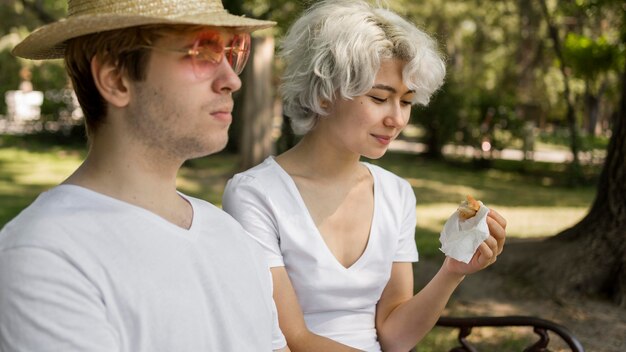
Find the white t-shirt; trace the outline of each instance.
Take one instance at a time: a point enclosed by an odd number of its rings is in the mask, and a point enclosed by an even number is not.
[[[0,350],[4,352],[15,351],[123,351],[134,352],[177,351],[268,351],[284,347],[286,343],[278,327],[269,271],[259,247],[232,217],[207,202],[184,196],[193,207],[193,224],[189,230],[183,229],[144,209],[78,186],[61,185],[43,194],[0,232]]]
[[[364,253],[351,267],[345,268],[329,250],[314,223],[292,178],[270,157],[261,164],[243,173],[235,175],[228,183],[223,197],[223,208],[239,221],[244,227],[263,247],[271,267],[285,266],[297,295],[308,328],[313,332],[353,347],[368,351],[380,351],[375,328],[375,313],[376,305],[389,279],[393,262],[413,262],[419,260],[414,239],[416,219],[414,192],[407,181],[377,166],[365,163],[374,179],[374,211],[369,239]]]

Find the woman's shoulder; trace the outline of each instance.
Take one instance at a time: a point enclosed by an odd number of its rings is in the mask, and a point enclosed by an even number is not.
[[[244,188],[250,191],[265,193],[272,190],[283,189],[286,185],[285,171],[278,165],[272,156],[270,156],[261,163],[245,171],[236,174],[227,182],[226,191],[231,191],[237,188]]]
[[[271,155],[259,164],[245,171],[237,173],[232,177],[231,181],[236,181],[239,183],[261,183],[268,182],[278,177],[281,170]]]
[[[369,168],[375,179],[379,180],[381,185],[384,187],[396,187],[402,189],[411,188],[410,183],[405,179],[388,170],[387,170],[380,166],[366,162],[362,162]]]

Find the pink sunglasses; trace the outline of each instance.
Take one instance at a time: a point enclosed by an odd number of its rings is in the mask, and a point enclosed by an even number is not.
[[[206,78],[210,75],[215,64],[220,64],[225,57],[234,72],[238,75],[243,71],[249,57],[250,49],[250,35],[246,33],[231,34],[224,32],[213,30],[208,30],[199,33],[191,47],[177,49],[152,46],[143,46],[147,48],[183,53],[191,57],[194,72],[196,76],[201,79]]]

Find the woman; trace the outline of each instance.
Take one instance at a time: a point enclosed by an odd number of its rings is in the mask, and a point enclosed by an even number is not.
[[[426,105],[432,93],[441,86],[445,72],[444,63],[431,38],[397,15],[385,9],[374,8],[362,1],[323,1],[313,6],[290,28],[282,47],[282,54],[287,64],[282,90],[286,115],[290,117],[295,131],[304,135],[296,146],[283,154],[234,177],[226,187],[223,205],[264,248],[271,268],[280,325],[292,351],[408,351],[433,327],[453,291],[466,275],[482,269],[494,262],[504,243],[506,221],[493,210],[488,217],[490,237],[479,247],[469,265],[447,257],[431,282],[414,296],[412,265],[418,258],[414,238],[416,197],[407,181],[379,167],[359,161],[361,156],[374,159],[382,157],[390,144],[408,123],[412,103]]]

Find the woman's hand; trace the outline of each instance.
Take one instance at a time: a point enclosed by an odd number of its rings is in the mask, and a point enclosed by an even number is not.
[[[461,262],[447,256],[443,266],[450,272],[465,275],[474,273],[483,269],[492,264],[496,261],[498,255],[502,252],[506,236],[506,220],[500,214],[493,210],[490,210],[487,218],[487,222],[490,234],[488,238],[479,246],[469,263]]]

